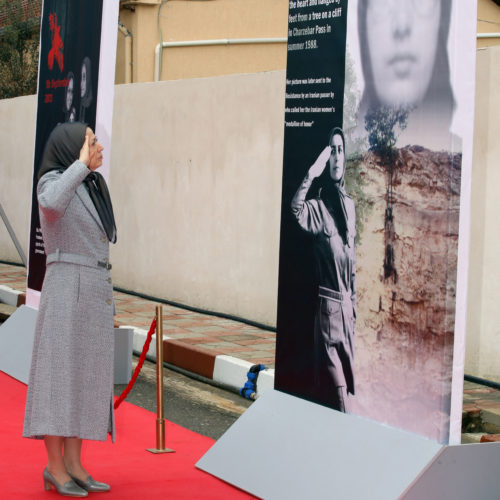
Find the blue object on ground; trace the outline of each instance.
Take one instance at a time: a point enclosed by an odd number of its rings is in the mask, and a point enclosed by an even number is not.
[[[266,366],[262,364],[256,364],[251,366],[250,370],[247,373],[247,380],[244,385],[240,390],[240,394],[247,399],[256,400],[257,385],[257,381],[260,371],[266,369]]]

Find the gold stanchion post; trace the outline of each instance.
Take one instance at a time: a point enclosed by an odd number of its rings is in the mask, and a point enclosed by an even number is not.
[[[165,447],[165,424],[163,404],[163,321],[162,306],[156,306],[156,363],[157,385],[157,408],[156,431],[156,448],[146,449],[152,453],[171,453],[175,451]]]

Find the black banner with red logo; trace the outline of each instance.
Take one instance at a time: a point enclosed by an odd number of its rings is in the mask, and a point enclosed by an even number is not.
[[[36,193],[37,175],[45,144],[52,130],[58,123],[70,121],[83,121],[95,130],[101,38],[101,29],[103,10],[103,0],[44,0],[42,13],[38,89],[38,99],[33,176],[32,206],[28,274],[28,288],[40,292],[45,274],[45,257],[43,240],[40,226]]]

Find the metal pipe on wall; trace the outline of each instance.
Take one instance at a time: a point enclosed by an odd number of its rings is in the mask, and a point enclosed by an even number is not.
[[[490,33],[477,33],[477,38],[499,38],[500,36],[500,32],[494,32]]]
[[[230,39],[197,40],[187,41],[183,41],[165,42],[157,44],[155,48],[154,82],[160,81],[160,60],[163,48],[174,47],[212,46],[221,45],[261,44],[282,43],[287,43],[287,37],[281,38],[252,38]]]
[[[132,57],[132,34],[119,20],[118,25],[118,30],[124,35],[125,39],[125,83],[132,83],[132,68],[133,64]]]

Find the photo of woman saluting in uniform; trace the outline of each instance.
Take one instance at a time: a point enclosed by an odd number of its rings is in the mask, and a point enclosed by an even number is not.
[[[355,240],[356,232],[354,203],[345,190],[344,178],[345,172],[345,141],[342,129],[334,127],[329,134],[328,144],[308,171],[292,200],[291,207],[293,215],[302,229],[314,236],[314,254],[319,283],[314,325],[314,376],[315,392],[321,402],[344,413],[350,411],[349,394],[354,395],[354,375],[353,370],[354,338],[356,311],[356,294],[355,281],[356,269]],[[316,198],[306,199],[314,179],[318,179],[322,185]]]

